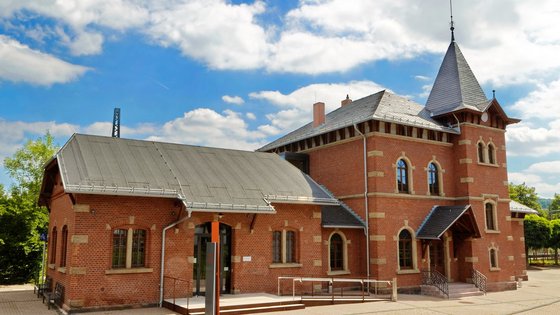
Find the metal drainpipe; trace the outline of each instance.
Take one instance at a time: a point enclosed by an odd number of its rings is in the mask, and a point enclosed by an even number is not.
[[[364,193],[365,215],[365,220],[366,224],[365,228],[366,240],[366,268],[367,278],[370,279],[370,268],[369,261],[370,257],[369,234],[369,214],[368,191],[368,185],[367,162],[367,144],[366,137],[363,133],[359,131],[355,122],[353,125],[355,130],[362,136],[363,142],[363,150],[364,172]]]
[[[165,247],[165,237],[166,231],[175,226],[191,218],[192,211],[187,211],[187,216],[184,217],[172,223],[164,228],[162,232],[162,239],[161,260],[160,285],[160,292],[159,307],[162,307],[163,299],[163,295],[164,273],[164,269]],[[185,208],[186,210],[186,205]]]

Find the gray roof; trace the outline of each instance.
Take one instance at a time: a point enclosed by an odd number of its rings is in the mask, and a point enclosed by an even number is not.
[[[430,239],[435,240],[440,239],[443,234],[457,222],[456,228],[458,231],[471,236],[480,237],[480,233],[470,205],[461,205],[459,206],[434,206],[419,228],[416,235],[418,239]],[[462,219],[463,219],[461,223],[457,223]]]
[[[69,193],[79,193],[177,198],[181,199],[189,210],[231,212],[275,212],[272,203],[297,203],[327,205],[340,205],[337,200],[308,176],[276,154],[243,151],[107,137],[75,134],[56,155],[57,160],[65,191]]]
[[[490,104],[472,71],[457,44],[455,41],[451,42],[440,67],[439,71],[427,101],[426,108],[434,115],[440,115],[462,109],[471,109],[477,111],[485,111]]]
[[[257,151],[267,151],[281,146],[335,130],[372,119],[383,121],[390,122],[453,133],[459,133],[455,130],[445,126],[432,119],[429,113],[424,106],[407,99],[384,90],[355,101],[347,105],[339,108],[331,112],[326,115],[325,123],[314,128],[312,122],[262,147]]]
[[[329,228],[365,228],[365,222],[345,204],[341,202],[341,205],[335,206],[321,206],[321,212],[322,226]]]
[[[510,208],[510,211],[513,212],[529,214],[538,214],[538,211],[537,211],[522,204],[513,200],[511,200],[509,204]]]

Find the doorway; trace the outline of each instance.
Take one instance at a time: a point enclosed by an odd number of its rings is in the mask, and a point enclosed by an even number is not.
[[[442,241],[438,240],[439,241],[430,241],[430,251],[429,249],[430,256],[430,270],[434,270],[438,272],[447,277],[445,270],[444,246]]]
[[[205,286],[206,282],[206,263],[207,243],[211,242],[211,222],[207,222],[195,227],[194,244],[194,254],[193,277],[193,294],[199,296],[205,295],[206,290]],[[219,224],[220,246],[220,290],[221,294],[231,294],[231,227],[225,224],[221,223]]]

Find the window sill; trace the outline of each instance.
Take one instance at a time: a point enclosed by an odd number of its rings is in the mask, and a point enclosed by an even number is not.
[[[55,264],[49,264],[48,267],[49,269],[53,269],[53,271],[56,267]]]
[[[492,267],[491,266],[490,271],[493,272],[501,271],[501,268],[497,267]]]
[[[105,274],[132,274],[145,273],[149,273],[153,272],[153,268],[121,268],[119,269],[113,269],[105,270]]]
[[[485,230],[486,233],[491,234],[498,234],[501,232],[498,230]]]
[[[274,263],[269,265],[269,268],[273,269],[278,268],[301,268],[302,266],[302,264],[298,263]]]
[[[495,167],[495,168],[499,168],[499,165],[498,164],[494,164],[482,162],[478,162],[478,165],[484,166]]]
[[[397,274],[419,274],[420,272],[420,270],[416,269],[403,269],[401,270],[397,270]]]
[[[65,274],[66,272],[66,267],[59,267],[57,270],[58,272],[63,273]]]
[[[338,275],[347,275],[352,273],[348,270],[337,270],[335,271],[329,271],[328,270],[327,275],[333,276]]]

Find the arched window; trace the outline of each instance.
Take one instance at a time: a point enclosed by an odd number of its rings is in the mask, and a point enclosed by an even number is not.
[[[495,149],[493,144],[488,144],[488,163],[491,164],[496,164],[495,153]]]
[[[404,159],[400,159],[397,163],[397,182],[398,192],[404,193],[408,193],[409,191],[408,176],[408,166],[405,160]]]
[[[484,144],[481,142],[479,142],[477,146],[478,150],[478,162],[483,163],[485,163]]]
[[[331,236],[330,243],[330,270],[335,271],[344,270],[344,254],[343,239],[340,234],[335,233]]]
[[[493,204],[489,202],[488,201],[485,205],[486,230],[497,230],[496,228],[495,215],[495,209]]]
[[[411,233],[407,229],[403,229],[399,234],[399,265],[400,269],[413,269],[413,258],[412,253],[413,255],[412,237]]]
[[[62,237],[61,242],[62,240],[61,248],[60,267],[65,267],[66,265],[67,247],[68,229],[66,225],[65,225],[62,230]]]
[[[51,264],[55,264],[56,260],[57,239],[57,229],[55,226],[52,231],[51,238],[51,245],[50,262]]]
[[[432,163],[429,164],[428,169],[428,179],[429,191],[431,195],[439,195],[440,193],[439,172],[438,168],[436,164],[432,162]]]
[[[490,264],[490,268],[493,269],[497,269],[498,267],[498,262],[497,251],[495,248],[491,248],[489,252]]]

